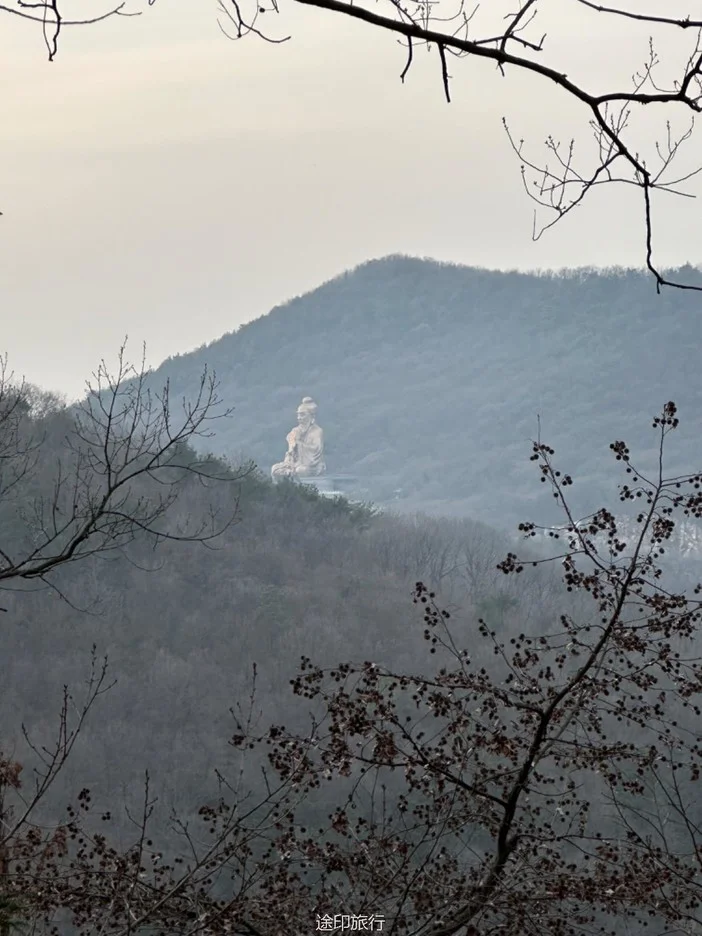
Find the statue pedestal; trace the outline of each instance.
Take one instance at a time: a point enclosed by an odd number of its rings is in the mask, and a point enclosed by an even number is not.
[[[340,474],[327,474],[319,477],[295,478],[296,482],[307,486],[314,487],[322,497],[335,497],[340,496],[352,499],[358,480],[355,476]]]

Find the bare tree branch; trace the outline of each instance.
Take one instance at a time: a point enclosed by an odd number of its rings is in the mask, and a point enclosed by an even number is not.
[[[171,540],[206,544],[214,542],[237,518],[236,498],[229,513],[222,517],[213,511],[193,525],[176,531],[168,525],[169,512],[176,502],[179,488],[188,479],[228,483],[241,481],[253,466],[214,475],[208,464],[199,461],[189,444],[198,437],[208,437],[212,421],[227,417],[231,411],[221,409],[216,377],[204,371],[194,400],[181,402],[182,416],[178,416],[167,385],[157,394],[149,387],[149,374],[143,362],[138,370],[128,363],[122,346],[115,374],[102,362],[88,388],[88,395],[73,417],[73,425],[66,439],[66,455],[54,468],[53,496],[48,502],[43,494],[31,496],[33,473],[38,469],[41,450],[39,442],[25,442],[21,432],[22,387],[12,390],[7,380],[0,382],[0,494],[3,490],[1,469],[6,465],[4,490],[22,489],[15,515],[25,528],[23,539],[0,545],[0,582],[43,580],[57,567],[94,555],[124,548],[138,534],[145,534],[157,542]],[[2,509],[10,509],[6,497]]]
[[[566,158],[552,137],[548,138],[547,149],[558,161],[558,171],[524,160],[521,140],[518,145],[510,135],[510,144],[522,160],[522,173],[529,196],[554,215],[553,220],[538,226],[535,218],[534,240],[572,211],[596,185],[622,183],[642,190],[646,266],[654,278],[658,292],[664,286],[699,291],[700,286],[672,281],[654,260],[652,199],[653,193],[693,195],[676,187],[689,180],[700,170],[689,171],[675,181],[667,179],[667,170],[682,144],[690,140],[692,129],[672,139],[669,121],[666,125],[666,144],[657,143],[654,151],[661,165],[653,170],[629,141],[628,120],[632,108],[661,105],[699,113],[702,108],[702,20],[640,14],[579,0],[574,3],[597,13],[655,24],[658,29],[692,30],[696,35],[695,45],[681,69],[679,78],[669,90],[656,84],[658,60],[651,41],[648,60],[641,72],[633,77],[633,88],[596,93],[568,77],[566,72],[541,60],[546,38],[545,32],[532,38],[525,34],[538,18],[535,0],[521,0],[517,10],[505,16],[506,24],[500,33],[489,32],[483,37],[475,35],[474,21],[477,8],[467,17],[461,1],[455,14],[438,16],[433,2],[389,0],[390,15],[348,0],[294,0],[306,6],[312,6],[361,21],[373,27],[402,36],[407,44],[407,60],[400,76],[403,83],[413,62],[414,45],[421,42],[438,50],[444,96],[451,102],[446,54],[492,61],[504,75],[507,68],[528,72],[561,89],[590,114],[590,122],[600,155],[596,167],[586,171],[575,169],[573,143]],[[220,0],[237,28],[231,38],[240,38],[248,32],[261,33],[243,17],[239,0]],[[256,18],[265,11],[278,12],[278,5],[268,7],[256,1]],[[537,176],[533,187],[524,176],[528,168]],[[457,23],[456,29],[446,29],[445,23]],[[624,172],[613,175],[615,164]]]

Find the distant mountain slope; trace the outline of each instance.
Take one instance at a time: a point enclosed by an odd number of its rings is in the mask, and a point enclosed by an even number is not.
[[[612,466],[607,445],[622,437],[636,450],[654,454],[650,419],[669,398],[679,403],[682,424],[673,450],[681,466],[699,465],[702,422],[702,294],[670,290],[657,297],[649,277],[632,271],[579,271],[550,275],[496,272],[402,257],[391,257],[362,265],[207,346],[167,361],[156,371],[159,381],[168,376],[175,394],[192,393],[203,364],[217,371],[224,400],[237,408],[232,420],[221,426],[211,446],[218,453],[251,455],[264,469],[282,457],[296,406],[304,394],[312,395],[319,403],[319,422],[326,431],[328,468],[361,476],[374,498],[383,503],[401,488],[397,505],[464,514],[504,526],[549,507],[547,497],[533,503],[544,492],[528,459],[539,413],[544,436],[579,482],[573,490],[585,507],[611,490]],[[684,277],[702,282],[701,271],[687,268]]]

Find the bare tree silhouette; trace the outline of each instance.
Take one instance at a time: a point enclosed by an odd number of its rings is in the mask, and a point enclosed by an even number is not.
[[[149,387],[149,373],[143,361],[136,368],[127,361],[123,344],[114,373],[103,359],[87,389],[87,395],[70,417],[62,459],[53,468],[52,498],[32,492],[35,473],[49,470],[42,460],[42,445],[31,419],[31,395],[26,384],[13,382],[6,360],[0,361],[0,506],[7,526],[14,512],[21,521],[23,535],[5,543],[0,538],[0,588],[14,586],[20,581],[39,581],[55,589],[50,573],[58,567],[95,554],[123,548],[138,534],[149,534],[155,543],[167,539],[210,544],[236,520],[237,504],[234,497],[230,514],[222,517],[214,510],[194,523],[175,526],[169,520],[183,481],[194,476],[204,482],[240,480],[251,468],[248,464],[225,475],[213,474],[207,462],[200,462],[189,445],[196,437],[208,437],[212,422],[228,416],[231,411],[222,409],[215,375],[204,370],[194,400],[183,400],[180,413],[172,401],[168,383],[157,394]]]

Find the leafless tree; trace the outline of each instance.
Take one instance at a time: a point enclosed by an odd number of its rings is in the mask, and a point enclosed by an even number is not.
[[[699,720],[702,673],[698,648],[702,584],[689,597],[668,590],[659,564],[678,517],[702,517],[701,474],[666,476],[663,451],[666,438],[678,425],[675,405],[670,402],[653,424],[659,436],[659,461],[650,475],[634,466],[624,441],[610,446],[629,476],[619,490],[620,501],[637,505],[637,534],[629,542],[621,537],[615,516],[604,507],[584,519],[574,517],[566,499],[572,479],[553,466],[553,450],[537,439],[532,457],[564,510],[564,526],[549,532],[563,547],[552,559],[522,561],[513,551],[498,566],[505,575],[525,576],[534,564],[559,562],[565,588],[589,596],[592,615],[577,623],[565,613],[538,637],[501,633],[482,620],[470,640],[462,638],[428,587],[418,583],[415,599],[424,612],[425,634],[432,653],[444,657],[434,679],[389,671],[370,662],[324,670],[305,660],[294,690],[322,708],[307,738],[275,727],[266,735],[279,776],[305,776],[310,796],[327,778],[350,790],[339,798],[326,834],[302,835],[295,822],[283,823],[277,849],[288,856],[288,887],[308,894],[307,915],[317,905],[332,913],[358,913],[361,906],[384,913],[390,933],[427,933],[431,936],[601,932],[604,924],[629,920],[637,932],[656,922],[668,932],[695,934],[702,922],[698,813],[694,786],[700,775]],[[492,649],[495,663],[482,665],[478,645]],[[294,929],[304,924],[296,909],[285,922]],[[521,531],[528,539],[538,532],[535,523],[522,523]]]
[[[201,807],[194,821],[169,814],[170,837],[178,842],[178,852],[171,858],[153,841],[160,835],[154,821],[156,802],[147,772],[139,810],[125,809],[133,831],[130,844],[119,846],[110,841],[111,811],[105,811],[92,823],[92,791],[83,787],[62,822],[39,821],[35,810],[59,770],[63,767],[83,723],[97,696],[106,691],[106,664],[94,668],[86,695],[71,723],[68,715],[70,696],[66,696],[57,743],[37,752],[44,767],[31,790],[25,791],[21,765],[0,751],[0,934],[9,933],[9,921],[16,922],[33,933],[55,933],[56,923],[68,923],[93,936],[126,936],[144,932],[184,936],[211,936],[244,931],[253,936],[258,932],[250,921],[271,898],[264,880],[274,877],[276,861],[265,854],[275,836],[280,815],[292,814],[304,795],[290,778],[271,779],[254,798],[245,788],[246,753],[238,754],[239,766],[229,778],[219,775],[221,796],[212,804]],[[240,731],[253,732],[255,720],[255,668],[248,703],[233,710]],[[7,908],[5,931],[3,927],[3,907]]]
[[[32,419],[32,399],[24,382],[14,383],[5,363],[0,370],[0,512],[3,521],[0,545],[0,588],[12,588],[22,582],[37,581],[56,589],[50,574],[59,567],[94,555],[125,548],[137,535],[150,537],[154,545],[164,539],[210,544],[236,520],[237,506],[235,495],[226,517],[212,508],[207,515],[174,528],[169,521],[183,483],[196,477],[202,484],[240,481],[252,466],[226,471],[198,458],[189,444],[199,437],[209,437],[213,421],[229,416],[230,411],[222,409],[215,375],[204,370],[194,399],[173,405],[168,383],[157,393],[150,386],[150,375],[142,360],[140,368],[128,363],[122,346],[114,373],[103,360],[87,388],[87,396],[68,417],[62,453],[46,452],[36,421]],[[47,474],[52,474],[51,497],[45,496]]]
[[[637,3],[610,6],[585,0],[563,0],[558,15],[585,11],[592,15],[592,32],[583,34],[593,52],[591,74],[594,81],[598,73],[597,30],[617,21],[630,22],[635,41],[642,23],[654,34],[642,52],[641,66],[627,87],[595,91],[568,76],[568,62],[549,61],[547,36],[557,28],[534,0],[469,5],[457,0],[449,8],[435,0],[383,0],[382,5],[349,0],[287,0],[349,17],[400,37],[406,52],[400,76],[403,82],[411,68],[418,45],[435,49],[446,100],[450,101],[450,60],[469,57],[497,67],[503,75],[509,70],[528,73],[560,88],[588,117],[595,145],[589,165],[576,156],[574,140],[562,144],[555,135],[547,137],[545,162],[527,155],[523,140],[516,137],[503,117],[507,139],[519,159],[526,193],[536,203],[533,234],[535,240],[579,205],[590,191],[603,185],[618,184],[636,187],[642,193],[646,265],[658,285],[700,290],[700,285],[674,281],[654,262],[652,197],[658,193],[692,198],[687,184],[701,169],[677,170],[679,149],[693,136],[695,118],[702,107],[702,18],[688,3],[668,4],[655,16],[636,10]],[[273,14],[284,15],[285,0],[220,0],[222,30],[233,40],[249,35],[272,39],[262,24]],[[632,114],[651,105],[663,111],[657,140],[648,152],[641,153],[631,123]],[[685,52],[672,61],[660,62],[656,42],[676,33],[690,37]],[[681,112],[687,125],[676,135],[671,128],[670,117]],[[676,77],[665,85],[662,70]]]
[[[0,12],[14,16],[30,22],[40,24],[49,62],[53,61],[58,51],[58,44],[61,31],[66,27],[87,26],[96,24],[104,20],[118,16],[139,16],[141,11],[129,11],[125,9],[126,2],[113,3],[105,2],[102,9],[85,18],[73,18],[62,13],[63,4],[56,0],[17,0],[14,4],[0,4]],[[150,6],[155,0],[148,0]]]
[[[558,15],[584,11],[592,16],[591,47],[593,51],[592,76],[597,74],[598,53],[597,29],[618,21],[631,24],[634,41],[642,24],[650,28],[651,36],[642,53],[640,69],[622,86],[598,92],[567,75],[567,63],[548,59],[547,35],[556,28],[534,0],[466,6],[465,0],[455,0],[449,9],[434,0],[382,0],[382,6],[351,0],[287,0],[356,19],[399,37],[406,50],[400,77],[403,82],[412,67],[416,49],[423,45],[436,51],[445,98],[451,101],[449,61],[468,57],[490,63],[504,75],[509,70],[528,73],[562,90],[587,117],[594,142],[593,156],[582,161],[573,140],[563,144],[555,134],[547,136],[545,159],[528,155],[523,142],[503,119],[506,136],[520,163],[525,192],[535,203],[533,233],[534,240],[580,205],[589,192],[604,185],[633,186],[641,192],[644,221],[645,261],[659,292],[662,285],[701,291],[699,284],[676,281],[654,260],[653,231],[653,197],[659,193],[679,197],[695,197],[688,184],[702,168],[680,168],[679,152],[693,136],[696,116],[702,107],[702,21],[697,10],[682,2],[654,14],[637,10],[635,4],[610,6],[587,0],[562,0]],[[284,15],[285,0],[219,0],[221,30],[232,40],[252,35],[270,42],[286,42],[291,36],[276,36],[262,24],[274,14]],[[87,20],[73,20],[60,13],[60,0],[41,0],[35,4],[19,0],[16,6],[0,5],[1,11],[40,23],[50,60],[56,56],[60,32],[64,27],[91,24],[112,16],[139,15],[119,3]],[[651,104],[656,112],[663,110],[655,142],[641,153],[631,117]],[[689,38],[683,53],[678,51],[661,62],[657,48],[674,33]],[[671,117],[680,113],[686,122],[683,130],[673,131]],[[663,71],[675,77],[664,79]]]
[[[5,357],[0,363],[0,587],[15,588],[25,582],[40,582],[64,596],[51,575],[63,566],[123,548],[137,537],[150,539],[154,548],[163,539],[211,545],[237,518],[237,499],[234,495],[225,516],[211,509],[208,515],[174,529],[171,521],[181,485],[194,479],[204,485],[241,480],[252,466],[230,469],[199,458],[190,443],[211,434],[210,425],[231,411],[222,409],[215,376],[204,372],[194,399],[174,406],[167,383],[158,393],[151,388],[151,376],[142,359],[140,368],[129,365],[122,345],[114,373],[103,360],[87,388],[87,396],[72,412],[51,396],[13,379]],[[54,740],[37,742],[24,730],[24,737],[37,762],[29,787],[22,783],[22,766],[0,743],[0,935],[7,936],[14,920],[36,922],[42,907],[54,908],[56,894],[64,894],[59,910],[74,909],[74,892],[61,891],[62,877],[53,878],[47,869],[55,857],[66,853],[68,842],[79,834],[76,820],[89,802],[89,794],[83,790],[69,822],[50,825],[40,822],[37,811],[69,758],[86,719],[96,700],[109,689],[106,660],[99,663],[93,646],[91,674],[82,701],[65,688]],[[47,419],[53,425],[58,421],[66,431],[61,448],[48,443],[44,430]],[[116,857],[108,887],[117,888],[118,871],[126,873],[126,885],[134,889],[133,870]],[[105,909],[94,891],[91,908]],[[147,786],[144,822],[150,816]],[[92,844],[99,850],[99,835]]]

